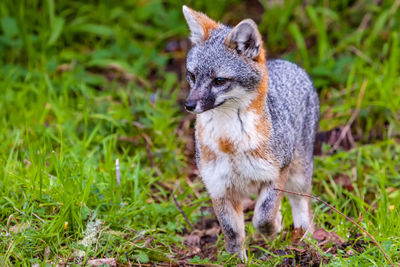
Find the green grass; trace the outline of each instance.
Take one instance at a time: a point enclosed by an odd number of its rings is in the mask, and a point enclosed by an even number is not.
[[[0,266],[46,264],[74,259],[75,251],[86,250],[86,259],[113,257],[121,264],[132,262],[179,262],[179,250],[185,251],[183,236],[188,226],[171,197],[172,192],[193,224],[200,220],[200,207],[209,206],[208,198],[199,179],[190,187],[186,182],[188,163],[183,153],[185,136],[177,129],[185,114],[178,103],[185,82],[165,69],[170,60],[183,54],[165,52],[166,42],[184,38],[189,34],[181,12],[182,2],[176,0],[162,1],[72,1],[5,1],[0,2],[0,176]],[[269,56],[285,58],[302,65],[310,74],[319,92],[321,103],[321,130],[328,130],[346,124],[356,108],[361,87],[365,82],[366,88],[352,132],[358,137],[356,149],[316,158],[313,193],[330,203],[350,217],[363,219],[359,223],[374,236],[394,262],[400,262],[400,147],[399,143],[400,125],[400,12],[399,1],[383,1],[378,5],[368,1],[314,1],[306,7],[299,1],[267,2],[264,14],[247,12],[245,2],[217,1],[190,1],[185,3],[223,22],[236,23],[244,17],[251,17],[259,22]],[[351,256],[340,250],[337,256],[326,254],[331,266],[382,266],[388,264],[378,249],[371,243],[366,243],[364,251]],[[361,232],[342,217],[317,202],[312,202],[316,224],[347,239]],[[263,252],[272,255],[264,265],[275,265],[283,262],[284,258],[273,253],[278,249],[284,249],[290,245],[290,236],[262,244]],[[238,260],[225,252],[221,234],[216,244],[217,261],[193,257],[191,263],[237,264]],[[98,238],[86,248],[81,244],[88,222],[102,221]],[[260,255],[254,253],[256,235],[250,223],[247,227],[250,265],[262,264]],[[349,175],[355,190],[350,192],[333,182],[340,175]],[[291,217],[288,202],[284,200],[282,208],[285,222],[285,232],[289,231]],[[116,181],[115,159],[120,161],[120,185]]]

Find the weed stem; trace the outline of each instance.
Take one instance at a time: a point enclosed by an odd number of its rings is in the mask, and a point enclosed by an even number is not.
[[[183,211],[177,200],[175,194],[174,196],[174,192],[171,192],[171,194],[175,204],[179,211],[182,215],[187,223],[190,229],[190,231],[193,231],[193,227],[185,213]]]

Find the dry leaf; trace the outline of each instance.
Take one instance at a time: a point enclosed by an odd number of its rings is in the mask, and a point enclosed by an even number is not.
[[[106,258],[104,259],[94,259],[90,260],[87,262],[87,266],[101,266],[107,264],[111,266],[111,267],[115,267],[117,266],[117,262],[115,258]]]
[[[313,236],[314,239],[320,242],[325,240],[329,238],[329,234],[326,230],[321,228],[322,229],[318,229],[314,231]]]
[[[354,189],[350,176],[346,174],[341,174],[336,178],[335,177],[334,181],[336,185],[340,185],[344,188],[349,191],[353,191]]]
[[[188,235],[190,236],[186,236],[184,242],[187,246],[192,247],[196,247],[200,246],[201,237],[198,235]]]
[[[219,226],[215,226],[211,228],[206,230],[205,233],[205,235],[215,236],[219,235],[219,234],[221,230]]]

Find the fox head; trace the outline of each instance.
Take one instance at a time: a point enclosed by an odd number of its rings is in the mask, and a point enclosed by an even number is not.
[[[232,109],[242,105],[245,105],[255,98],[261,82],[266,74],[265,57],[262,39],[255,23],[250,19],[246,19],[242,21],[233,28],[216,22],[206,16],[183,5],[183,13],[188,24],[191,34],[192,47],[188,53],[186,61],[187,73],[187,79],[190,86],[190,91],[185,104],[185,108],[189,111],[195,113],[201,113],[209,110],[218,109]]]

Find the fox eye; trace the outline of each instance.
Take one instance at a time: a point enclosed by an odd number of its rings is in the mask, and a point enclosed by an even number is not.
[[[195,75],[191,72],[188,71],[187,73],[189,80],[193,82],[194,83],[196,79],[195,80]]]
[[[221,86],[225,84],[228,80],[228,79],[220,77],[218,77],[214,79],[213,82],[215,86]]]

